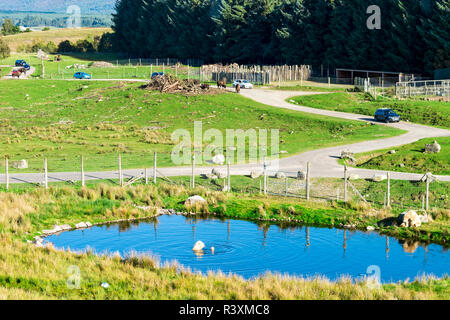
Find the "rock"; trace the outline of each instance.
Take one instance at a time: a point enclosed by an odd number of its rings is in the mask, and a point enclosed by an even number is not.
[[[186,200],[185,205],[191,205],[191,206],[196,204],[197,203],[204,203],[208,202],[202,197],[197,195],[195,196],[190,197]]]
[[[102,288],[106,288],[105,289],[110,287],[111,286],[107,283],[105,282],[104,281],[101,285]]]
[[[432,221],[432,219],[431,215],[425,214],[423,215],[419,215],[419,219],[421,222],[422,223],[428,223]]]
[[[28,164],[26,160],[21,160],[19,161],[13,161],[11,164],[12,167],[16,169],[26,169],[28,168]]]
[[[386,180],[387,178],[387,176],[385,175],[375,175],[374,177],[373,175],[372,181],[376,182],[380,182]]]
[[[220,179],[222,179],[226,178],[226,173],[219,170],[215,168],[214,168],[211,173],[213,175]]]
[[[277,179],[281,179],[286,178],[286,176],[284,172],[278,172],[275,174],[275,178]]]
[[[360,178],[360,176],[356,174],[350,174],[348,179],[351,181],[355,180],[359,180]]]
[[[263,171],[261,170],[257,171],[256,169],[254,172],[253,170],[250,174],[250,177],[253,179],[257,179],[263,175]]]
[[[278,153],[280,154],[288,154],[288,152],[284,150],[283,150]]]
[[[75,225],[76,230],[77,229],[87,228],[87,226],[85,222],[81,222]]]
[[[420,217],[419,216],[416,211],[412,210],[409,210],[399,215],[398,220],[400,227],[420,227],[421,223]]]
[[[388,152],[391,154],[396,154],[396,150],[392,150]]]
[[[349,224],[342,226],[347,229],[355,229],[356,227],[356,225],[354,224]]]
[[[64,231],[71,230],[72,228],[70,225],[66,224],[65,225],[61,225],[60,228]]]
[[[405,164],[401,163],[399,165],[400,168],[404,168],[405,166]]]
[[[353,153],[348,150],[345,150],[341,152],[341,159],[348,160],[350,160],[350,162],[355,163],[356,161],[355,156],[354,158],[354,153]]]
[[[297,175],[297,179],[302,180],[302,181],[306,179],[306,172],[304,171],[298,171]]]
[[[428,153],[439,153],[441,150],[441,146],[435,140],[433,144],[426,144],[425,147],[425,152]]]
[[[93,68],[110,68],[114,67],[114,64],[108,62],[100,61],[96,61],[98,62],[94,62],[91,66]]]
[[[375,227],[371,226],[367,226],[366,230],[367,228],[367,231],[374,231],[375,229]]]
[[[203,250],[204,247],[205,249],[205,244],[201,241],[197,241],[194,246],[192,250],[195,251],[199,251]]]
[[[92,224],[89,222],[85,222],[85,223],[88,228],[92,227]]]
[[[54,229],[48,230],[44,230],[41,232],[45,235],[50,235],[63,231],[63,229],[59,226],[56,225],[52,228]]]
[[[217,155],[212,158],[212,162],[215,164],[221,165],[225,163],[225,158],[223,154],[218,154],[220,155]]]

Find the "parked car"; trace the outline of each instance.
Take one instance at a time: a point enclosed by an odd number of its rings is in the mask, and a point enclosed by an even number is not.
[[[16,60],[15,65],[17,67],[21,67],[27,65],[28,65],[25,60]]]
[[[253,87],[253,83],[252,85],[249,81],[241,79],[240,79],[233,81],[233,88],[234,88],[239,84],[241,89],[252,89]]]
[[[22,74],[22,70],[18,69],[14,69],[11,73],[12,78],[16,77],[19,78],[20,78],[20,77]]]
[[[24,69],[28,71],[29,69],[30,71],[31,66],[30,68],[30,64],[29,66],[26,62],[23,66]]]
[[[374,116],[375,120],[384,122],[388,123],[391,122],[400,122],[401,118],[400,115],[399,115],[391,109],[385,108],[381,109],[379,109],[376,111]]]
[[[151,78],[153,79],[155,77],[160,76],[164,76],[164,72],[154,72],[153,74],[152,72]]]
[[[83,72],[79,72],[75,73],[73,77],[76,79],[91,79],[91,75],[87,73]]]

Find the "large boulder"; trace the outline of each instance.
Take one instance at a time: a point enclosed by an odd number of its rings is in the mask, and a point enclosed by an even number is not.
[[[253,179],[257,179],[263,175],[263,171],[261,170],[255,170],[250,173],[250,177]]]
[[[219,155],[215,155],[212,159],[212,161],[214,164],[223,165],[225,162],[225,156],[222,154],[217,154]]]
[[[185,205],[189,205],[192,206],[198,203],[205,203],[207,202],[203,197],[196,195],[191,197],[190,197],[186,200]]]
[[[286,174],[284,172],[280,172],[280,171],[276,173],[275,176],[276,179],[282,179],[286,178]]]
[[[417,212],[413,210],[409,210],[409,211],[404,212],[399,215],[398,220],[400,227],[420,227],[422,223],[420,217],[417,213]]]
[[[304,171],[298,171],[297,175],[297,179],[302,180],[302,181],[306,179],[306,172]]]
[[[355,163],[356,161],[355,156],[354,158],[354,153],[350,152],[352,151],[347,150],[343,150],[341,153],[341,159],[348,160],[352,163]]]
[[[13,161],[11,164],[12,167],[16,169],[27,169],[28,167],[28,162],[25,160],[21,160],[19,161]]]
[[[212,175],[218,177],[216,178],[222,179],[226,178],[226,173],[215,168],[214,168],[211,173]]]
[[[428,153],[439,153],[441,150],[441,146],[435,140],[433,144],[426,144],[425,147],[425,152]]]

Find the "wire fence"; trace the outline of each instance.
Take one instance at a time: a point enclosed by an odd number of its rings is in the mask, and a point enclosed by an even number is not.
[[[400,82],[396,84],[396,93],[397,97],[404,98],[415,96],[436,96],[440,97],[449,98],[450,96],[450,80],[429,80],[427,81],[420,81]]]
[[[179,177],[169,177],[164,174],[166,170],[158,166],[158,162],[166,163],[171,155],[162,153],[147,152],[140,154],[107,154],[59,159],[55,158],[33,159],[29,161],[6,159],[3,165],[4,174],[1,182],[8,188],[11,183],[28,182],[47,187],[49,182],[67,182],[74,183],[81,180],[83,186],[86,180],[104,179],[109,180],[118,180],[118,184],[126,187],[136,183],[152,183],[163,180],[169,183],[191,187],[202,185],[215,191],[229,191],[292,198],[315,201],[347,201],[366,203],[372,207],[380,209],[389,207],[396,210],[405,210],[409,209],[429,211],[435,209],[448,209],[450,205],[449,196],[450,182],[439,181],[430,174],[424,174],[422,179],[413,181],[395,180],[390,179],[390,172],[383,175],[376,175],[370,179],[362,179],[352,173],[352,169],[344,169],[342,178],[310,178],[310,167],[305,171],[299,171],[294,177],[292,173],[277,172],[273,174],[255,169],[259,174],[246,176],[232,175],[230,166],[218,166],[209,168],[197,168],[193,165],[192,170],[183,170],[185,177],[181,181]],[[19,178],[13,174],[25,171],[36,173],[32,181],[27,181],[22,174]],[[142,168],[131,170],[124,171],[126,168]],[[148,164],[144,169],[142,163]]]

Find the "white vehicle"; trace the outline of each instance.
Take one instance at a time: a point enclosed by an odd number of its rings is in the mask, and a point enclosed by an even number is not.
[[[253,89],[253,83],[252,85],[249,81],[241,79],[238,79],[233,82],[233,88],[234,88],[239,84],[241,89]]]

